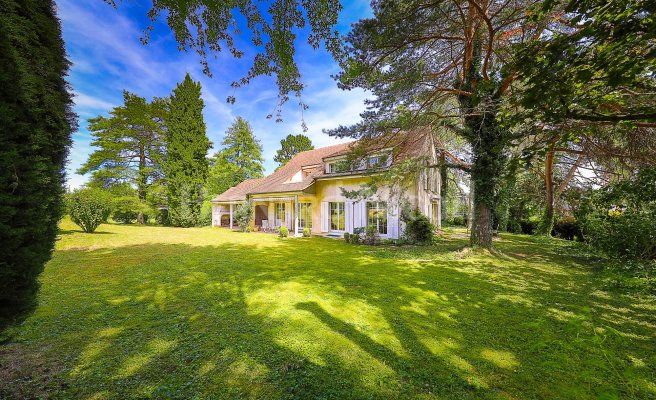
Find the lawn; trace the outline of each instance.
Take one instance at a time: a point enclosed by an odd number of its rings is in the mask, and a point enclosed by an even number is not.
[[[48,397],[65,399],[190,398],[333,399],[363,398],[468,399],[656,399],[656,298],[612,286],[594,267],[602,261],[589,257],[577,243],[503,234],[493,255],[463,251],[467,239],[456,233],[429,248],[406,248],[353,246],[325,238],[283,239],[267,234],[231,232],[216,228],[184,229],[103,224],[95,234],[85,234],[65,220],[56,251],[41,278],[40,306],[26,322],[12,330],[13,337],[0,347],[0,398]]]

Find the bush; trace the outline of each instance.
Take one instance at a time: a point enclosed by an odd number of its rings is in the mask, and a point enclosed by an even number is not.
[[[111,210],[109,197],[105,192],[99,189],[79,189],[67,195],[67,207],[72,220],[76,224],[82,228],[85,232],[89,233],[94,232],[99,225],[104,221]]]
[[[303,231],[303,237],[311,237],[311,232],[310,228],[304,228]]]
[[[157,210],[156,217],[156,223],[160,225],[166,226],[170,226],[170,221],[169,216],[168,209],[164,208],[161,208]]]
[[[519,221],[520,227],[520,231],[521,233],[531,235],[535,233],[537,229],[540,222],[540,218],[538,217],[530,217],[530,218]]]
[[[344,235],[344,239],[346,243],[350,243],[350,238],[351,234],[349,232],[345,232]]]
[[[64,172],[71,134],[76,128],[76,116],[72,109],[72,93],[65,79],[69,64],[66,59],[59,21],[52,0],[0,1],[0,221],[0,330],[26,316],[36,306],[36,294],[39,286],[37,278],[50,258],[58,231],[58,224],[62,215],[65,179]]]
[[[135,196],[123,196],[113,199],[113,209],[112,218],[118,222],[127,224],[136,222],[140,214],[143,216],[143,223],[147,222],[148,218],[148,207]]]
[[[405,238],[409,243],[416,244],[428,244],[432,243],[434,236],[434,228],[427,217],[417,209],[416,209],[409,213],[405,213],[401,216],[406,225],[404,233]]]
[[[656,258],[656,168],[648,168],[638,172],[635,177],[596,191],[584,201],[578,212],[577,216],[581,223],[584,239],[609,256],[618,258],[651,260]]]
[[[454,216],[452,224],[455,226],[465,226],[465,220],[463,216]]]
[[[364,243],[368,245],[376,245],[380,244],[380,236],[378,230],[376,226],[371,225],[366,227],[363,242]]]
[[[288,237],[289,233],[287,226],[282,226],[279,228],[278,235],[279,237],[284,238]]]
[[[233,220],[237,223],[239,227],[242,232],[250,232],[250,223],[252,219],[253,215],[253,206],[250,201],[246,201],[236,206],[233,215]]]
[[[209,200],[205,200],[202,204],[199,218],[198,223],[199,226],[211,226],[212,224],[212,204]]]
[[[568,240],[572,240],[577,239],[582,240],[582,235],[580,226],[576,218],[569,216],[571,217],[565,217],[560,219],[555,222],[552,233],[552,236]]]

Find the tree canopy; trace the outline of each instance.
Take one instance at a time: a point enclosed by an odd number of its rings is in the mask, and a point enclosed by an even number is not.
[[[274,160],[276,162],[281,166],[285,165],[292,158],[297,154],[301,152],[314,149],[310,138],[302,134],[294,135],[290,134],[280,141],[281,148],[277,150]]]
[[[149,186],[163,177],[162,164],[165,151],[165,133],[164,120],[167,105],[165,100],[155,99],[151,102],[135,94],[123,91],[124,104],[111,110],[109,117],[99,116],[89,120],[89,130],[94,138],[91,145],[97,148],[77,171],[80,174],[92,173],[91,180],[92,184],[106,188],[126,183],[134,185],[141,200],[145,200]]]
[[[240,182],[247,179],[256,178],[263,176],[264,168],[263,166],[262,147],[259,141],[255,136],[250,125],[245,119],[238,117],[227,131],[222,143],[225,159],[236,167],[237,174],[236,179]]]

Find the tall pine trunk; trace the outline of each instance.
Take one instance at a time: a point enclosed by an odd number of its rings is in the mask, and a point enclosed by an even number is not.
[[[141,202],[145,202],[146,198],[147,175],[146,166],[146,159],[145,148],[143,145],[139,150],[139,160],[137,189],[138,193],[138,197]],[[138,223],[143,224],[145,223],[145,217],[143,212],[139,211],[137,218]]]
[[[546,202],[543,217],[538,230],[538,233],[544,235],[550,235],[554,224],[554,194],[553,171],[554,156],[553,143],[546,155],[544,179],[545,183]]]
[[[440,176],[441,180],[440,195],[441,221],[442,223],[446,220],[447,216],[447,203],[448,181],[448,170],[446,162],[444,150],[443,152],[442,150],[440,158]]]

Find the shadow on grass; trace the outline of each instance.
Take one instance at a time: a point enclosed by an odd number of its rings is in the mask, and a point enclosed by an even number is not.
[[[154,243],[91,250],[75,249],[58,251],[47,271],[52,274],[42,287],[41,309],[21,327],[19,340],[0,353],[0,365],[11,365],[0,378],[10,384],[0,391],[4,397],[119,398],[413,398],[592,398],[606,394],[639,398],[652,394],[654,366],[647,364],[653,347],[656,320],[650,311],[653,304],[603,293],[595,287],[593,278],[563,253],[545,258],[506,237],[506,248],[525,255],[509,260],[491,257],[481,260],[443,259],[426,248],[391,256],[393,249],[346,246],[338,241],[318,239],[276,240],[251,245],[232,243],[204,246]],[[445,243],[442,252],[460,249],[462,242]],[[52,374],[44,380],[39,365],[47,365]]]

